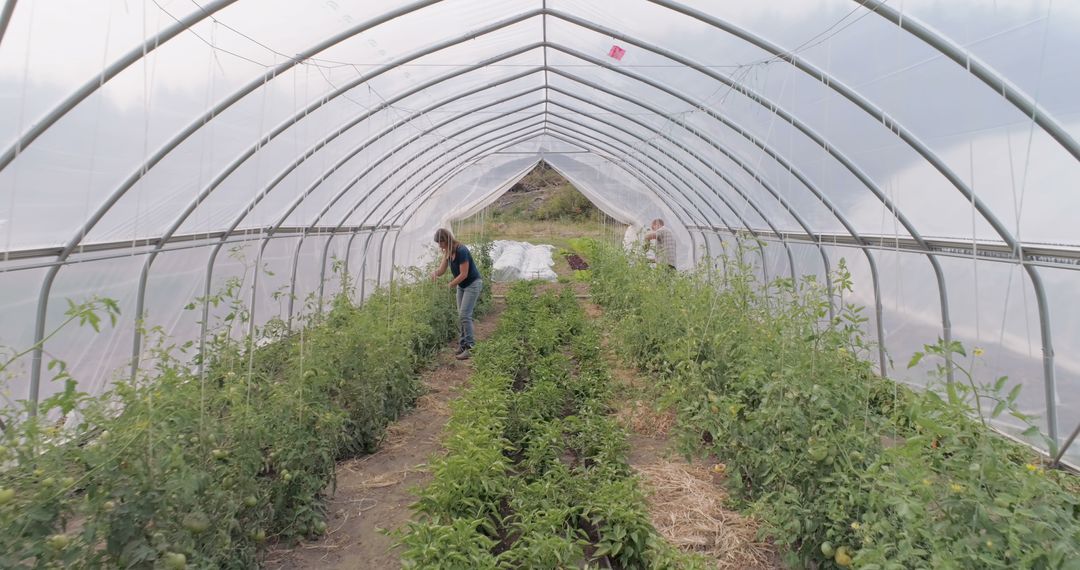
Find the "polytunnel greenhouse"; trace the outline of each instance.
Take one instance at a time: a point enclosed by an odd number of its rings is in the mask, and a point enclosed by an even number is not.
[[[0,381],[0,568],[176,568],[1080,568],[1080,356],[1080,3],[1067,0],[428,0],[401,2],[342,0],[5,0],[0,8]],[[521,238],[497,207],[536,170],[579,191],[599,212],[575,226],[545,220],[529,239],[551,245],[556,282],[494,283],[491,238]],[[472,331],[458,270],[479,273],[475,350],[467,361]],[[441,252],[431,235],[452,228],[466,248]],[[670,271],[658,260],[666,243],[675,248]]]

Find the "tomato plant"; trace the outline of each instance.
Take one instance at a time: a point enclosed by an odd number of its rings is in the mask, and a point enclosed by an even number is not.
[[[257,549],[270,538],[289,541],[324,533],[323,493],[332,480],[338,459],[376,450],[389,423],[413,404],[420,391],[418,369],[456,332],[452,292],[424,280],[414,280],[375,293],[359,306],[351,300],[348,283],[322,314],[310,313],[293,332],[281,321],[272,321],[248,337],[237,334],[249,317],[241,280],[230,280],[219,293],[189,305],[194,310],[206,302],[220,309],[204,352],[192,355],[190,345],[177,345],[157,328],[146,331],[150,348],[137,377],[120,379],[99,397],[83,393],[61,362],[48,367],[65,389],[41,403],[39,415],[29,416],[26,405],[3,410],[0,454],[0,567],[249,568],[257,564]],[[69,304],[68,322],[97,328],[116,319],[117,305],[105,299]]]

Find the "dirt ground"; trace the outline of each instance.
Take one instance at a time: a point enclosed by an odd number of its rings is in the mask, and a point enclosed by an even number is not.
[[[448,403],[457,397],[461,388],[470,378],[473,368],[471,361],[454,360],[455,341],[442,350],[432,367],[424,371],[422,378],[427,393],[420,398],[415,408],[389,427],[387,439],[376,453],[339,464],[337,474],[337,487],[328,505],[327,535],[323,540],[303,543],[291,549],[275,549],[268,552],[262,564],[263,568],[279,570],[322,569],[376,570],[400,568],[399,553],[394,547],[394,539],[384,532],[398,528],[412,518],[409,506],[417,500],[411,489],[426,485],[432,478],[427,468],[427,461],[441,450],[440,438],[449,415]],[[480,341],[492,335],[504,304],[497,300],[492,310],[476,321],[476,336]]]

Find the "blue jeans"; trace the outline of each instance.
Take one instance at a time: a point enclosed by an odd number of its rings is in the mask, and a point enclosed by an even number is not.
[[[460,323],[459,327],[460,331],[459,347],[462,349],[471,349],[475,344],[473,320],[473,313],[477,302],[483,287],[483,280],[477,279],[467,287],[457,287],[457,303]]]

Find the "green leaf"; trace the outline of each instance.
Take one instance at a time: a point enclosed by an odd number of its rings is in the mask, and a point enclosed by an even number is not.
[[[1018,382],[1012,389],[1009,393],[1007,398],[1010,403],[1015,401],[1019,395],[1023,386]]]
[[[1021,435],[1025,437],[1034,437],[1040,434],[1040,431],[1038,427],[1033,425],[1024,430]]]
[[[924,352],[915,352],[908,364],[906,368],[910,369],[916,366],[921,360],[924,356]]]
[[[1008,376],[1000,376],[996,381],[994,385],[994,391],[1001,391],[1004,387],[1004,386],[1008,379]]]

